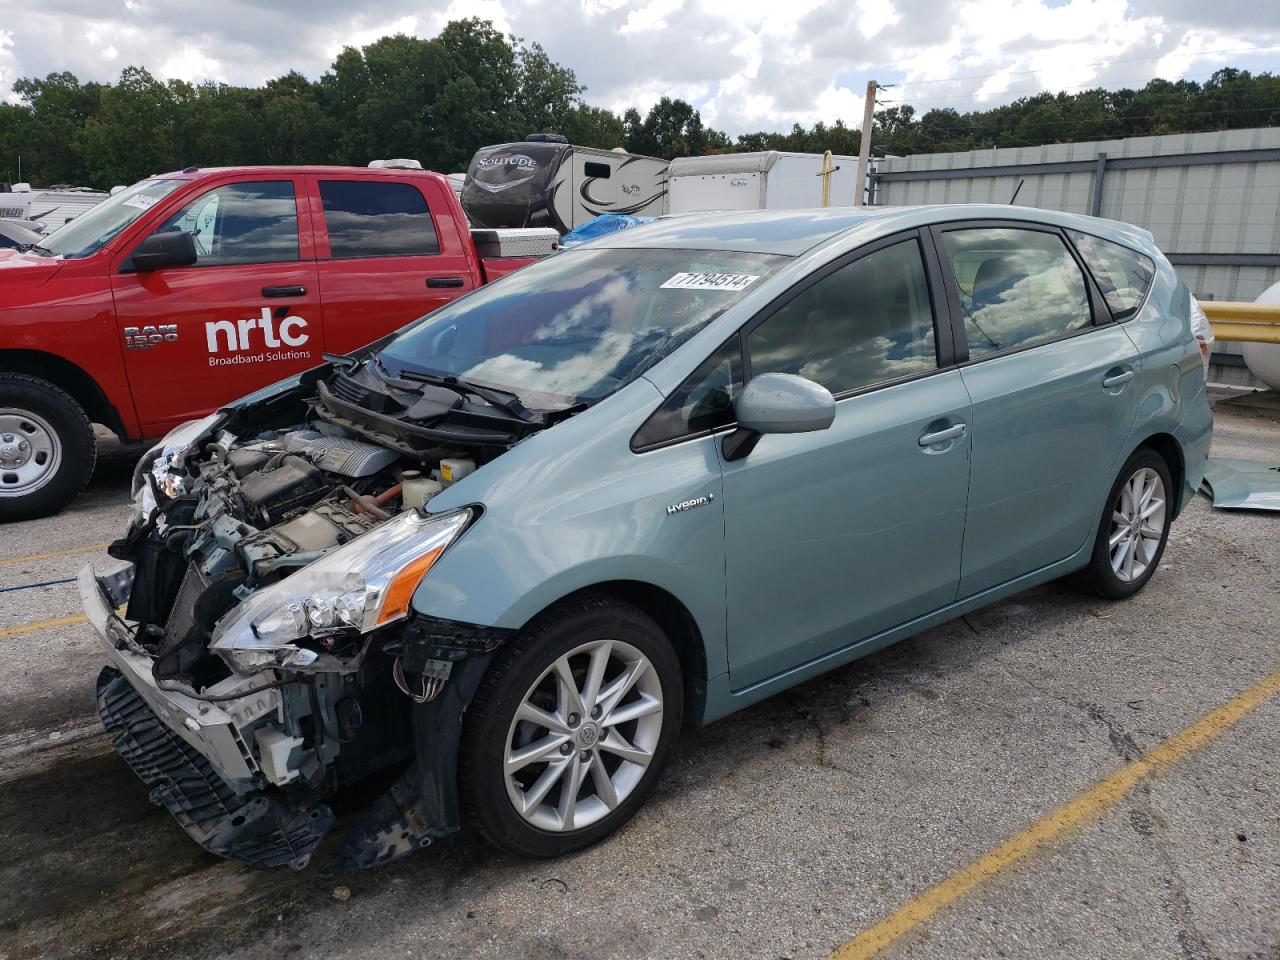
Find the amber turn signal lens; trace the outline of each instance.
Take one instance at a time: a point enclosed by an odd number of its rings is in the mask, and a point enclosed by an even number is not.
[[[383,603],[377,619],[377,625],[382,625],[406,615],[413,592],[444,549],[443,544],[427,552],[401,569],[388,585]]]

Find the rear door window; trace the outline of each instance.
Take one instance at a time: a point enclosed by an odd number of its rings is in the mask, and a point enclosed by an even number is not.
[[[1075,231],[1068,232],[1101,291],[1111,313],[1116,320],[1124,320],[1134,315],[1140,307],[1154,279],[1155,265],[1152,259],[1123,245]]]
[[[370,180],[321,180],[318,185],[333,259],[434,255],[441,251],[426,199],[421,190],[412,184]]]
[[[196,267],[295,261],[299,259],[298,221],[294,187],[291,180],[235,183],[220,186],[201,194],[166,221],[156,232],[181,231],[191,235],[196,249]]]
[[[1060,235],[1054,232],[1004,227],[955,229],[943,232],[943,254],[958,284],[970,359],[1046,341],[1092,326],[1092,313],[1084,275]]]

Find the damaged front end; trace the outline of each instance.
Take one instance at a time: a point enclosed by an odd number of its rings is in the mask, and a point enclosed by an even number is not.
[[[414,590],[446,550],[480,516],[478,506],[432,513],[427,501],[452,480],[499,455],[544,422],[520,407],[518,416],[453,387],[450,394],[345,368],[186,426],[145,457],[134,484],[137,510],[128,535],[109,550],[128,566],[108,577],[85,567],[78,582],[87,616],[108,644],[111,661],[98,680],[98,709],[119,753],[194,839],[213,853],[257,866],[304,867],[335,821],[333,798],[374,795],[373,803],[350,818],[337,847],[339,865],[364,867],[390,861],[457,829],[456,756],[463,713],[507,631],[427,617],[410,606]]]

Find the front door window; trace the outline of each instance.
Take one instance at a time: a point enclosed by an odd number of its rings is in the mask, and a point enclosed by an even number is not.
[[[299,257],[298,219],[293,181],[260,181],[230,184],[214,188],[191,201],[157,229],[157,233],[178,230],[192,235],[197,253],[196,267],[297,261]]]
[[[795,374],[814,380],[837,395],[927,372],[937,366],[933,316],[928,284],[917,239],[911,238],[870,253],[814,283],[775,312],[747,336],[752,376],[774,371]]]

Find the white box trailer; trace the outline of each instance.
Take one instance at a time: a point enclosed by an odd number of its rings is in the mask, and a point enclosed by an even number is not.
[[[822,206],[823,186],[823,155],[780,151],[765,151],[753,153],[729,154],[674,159],[667,170],[667,212],[674,214],[709,211],[818,208]],[[857,157],[834,155],[831,164],[838,168],[830,177],[830,207],[846,207],[854,205]]]

